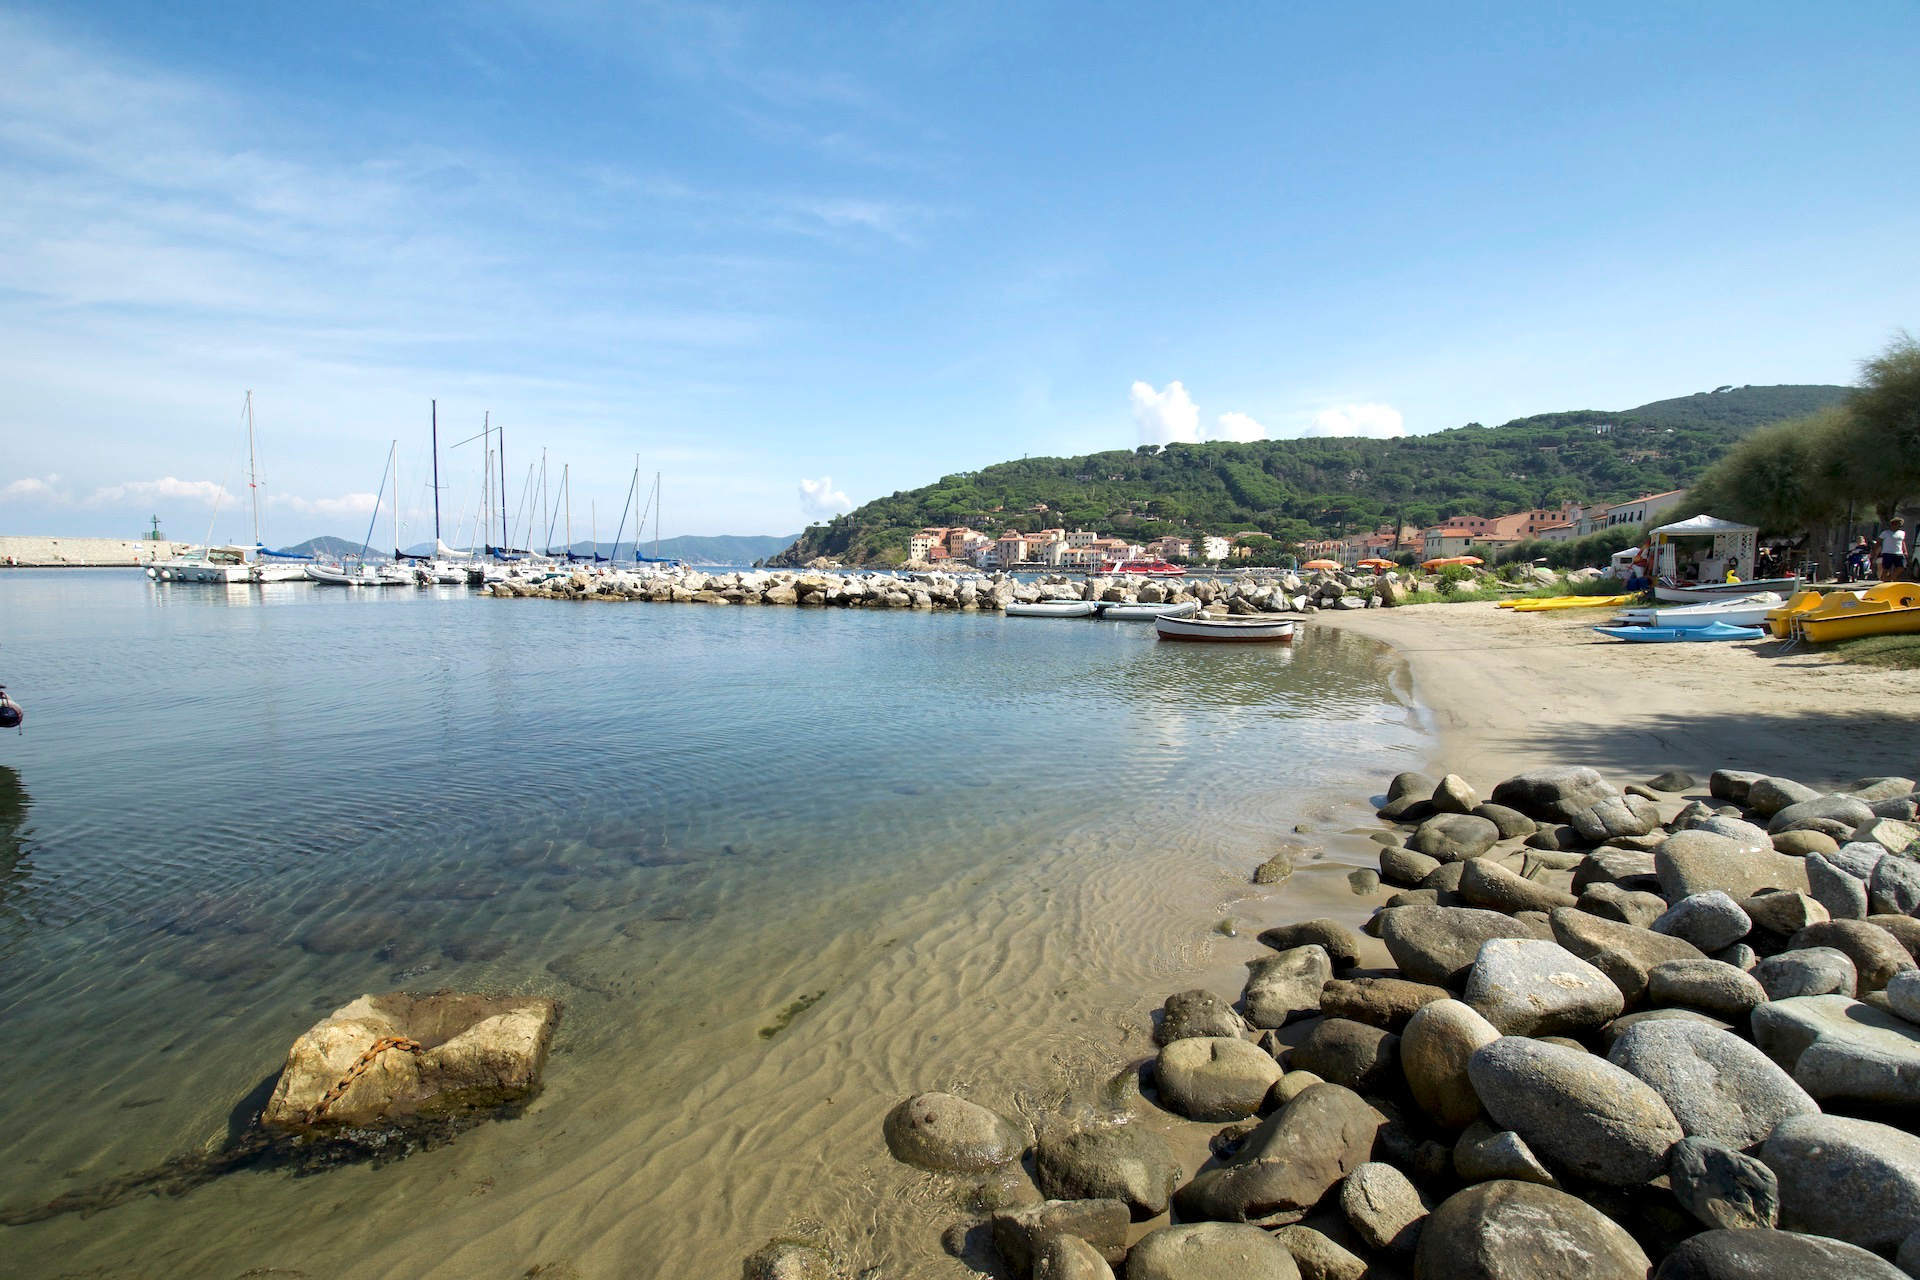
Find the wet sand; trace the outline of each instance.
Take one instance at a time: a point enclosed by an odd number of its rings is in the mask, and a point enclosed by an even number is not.
[[[1548,764],[1586,764],[1622,783],[1640,781],[1670,767],[1700,775],[1720,766],[1776,773],[1815,785],[1877,775],[1920,776],[1920,671],[1897,671],[1846,663],[1814,648],[1782,654],[1783,643],[1630,644],[1600,636],[1590,629],[1610,617],[1607,609],[1521,614],[1478,602],[1320,614],[1311,624],[1381,639],[1408,664],[1416,697],[1441,745],[1433,767],[1456,771],[1481,789],[1524,768]]]

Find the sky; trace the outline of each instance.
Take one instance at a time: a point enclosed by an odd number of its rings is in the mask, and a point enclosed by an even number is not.
[[[1619,408],[1723,385],[1844,382],[1920,312],[1920,6],[1910,0],[1804,3],[1218,5],[515,3],[0,5],[0,533],[133,536],[156,514],[174,538],[251,538],[244,398],[252,392],[265,541],[277,545],[389,523],[397,492],[406,544],[432,537],[430,414],[438,402],[442,530],[470,542],[484,468],[482,421],[500,427],[512,511],[544,455],[550,495],[567,468],[575,536],[609,538],[634,478],[661,473],[663,534],[786,534],[855,504],[1001,460],[1197,439],[1412,434],[1569,408]]]

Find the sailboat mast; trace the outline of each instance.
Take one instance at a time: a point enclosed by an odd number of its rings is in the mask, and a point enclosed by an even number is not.
[[[551,556],[551,527],[548,504],[547,450],[544,446],[541,453],[540,474],[541,524],[547,526],[545,553]]]
[[[597,500],[590,500],[590,527],[594,562],[598,564],[597,545]]]
[[[483,549],[490,542],[491,536],[493,500],[493,453],[490,426],[490,410],[483,415],[483,450],[484,456],[482,498],[481,506],[482,516],[482,539]]]
[[[655,498],[655,559],[659,560],[660,526],[661,522],[660,513],[662,500],[661,473],[657,471],[656,475]]]
[[[499,455],[500,516],[503,540],[503,552],[511,552],[510,540],[507,530],[507,518],[505,480],[504,428],[499,434]]]
[[[397,438],[390,447],[395,494],[392,521],[394,555],[393,559],[397,563],[401,557],[400,536],[399,532],[400,480],[397,464]]]
[[[563,468],[563,477],[562,486],[565,515],[565,549],[568,559],[572,558],[571,548],[573,544],[571,532],[570,499],[570,464],[566,464]]]
[[[254,423],[250,389],[246,391],[245,406],[247,421],[249,456],[249,485],[251,498],[254,544],[256,548],[262,546],[261,536],[255,444]]]
[[[440,504],[440,488],[438,476],[437,425],[437,398],[432,403],[432,444],[433,466],[432,472],[434,499],[435,556],[439,555],[441,539]]]

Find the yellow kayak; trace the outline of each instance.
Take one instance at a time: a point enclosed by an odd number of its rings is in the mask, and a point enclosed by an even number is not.
[[[1608,596],[1572,596],[1525,599],[1501,603],[1501,607],[1509,608],[1516,612],[1540,612],[1587,608],[1613,608],[1628,604],[1639,598],[1634,593]]]

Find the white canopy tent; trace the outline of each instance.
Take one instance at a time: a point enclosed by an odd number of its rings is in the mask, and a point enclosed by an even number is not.
[[[1654,572],[1657,578],[1677,582],[1717,583],[1723,581],[1730,569],[1741,582],[1753,579],[1758,538],[1758,528],[1704,515],[1653,529],[1651,537]]]

